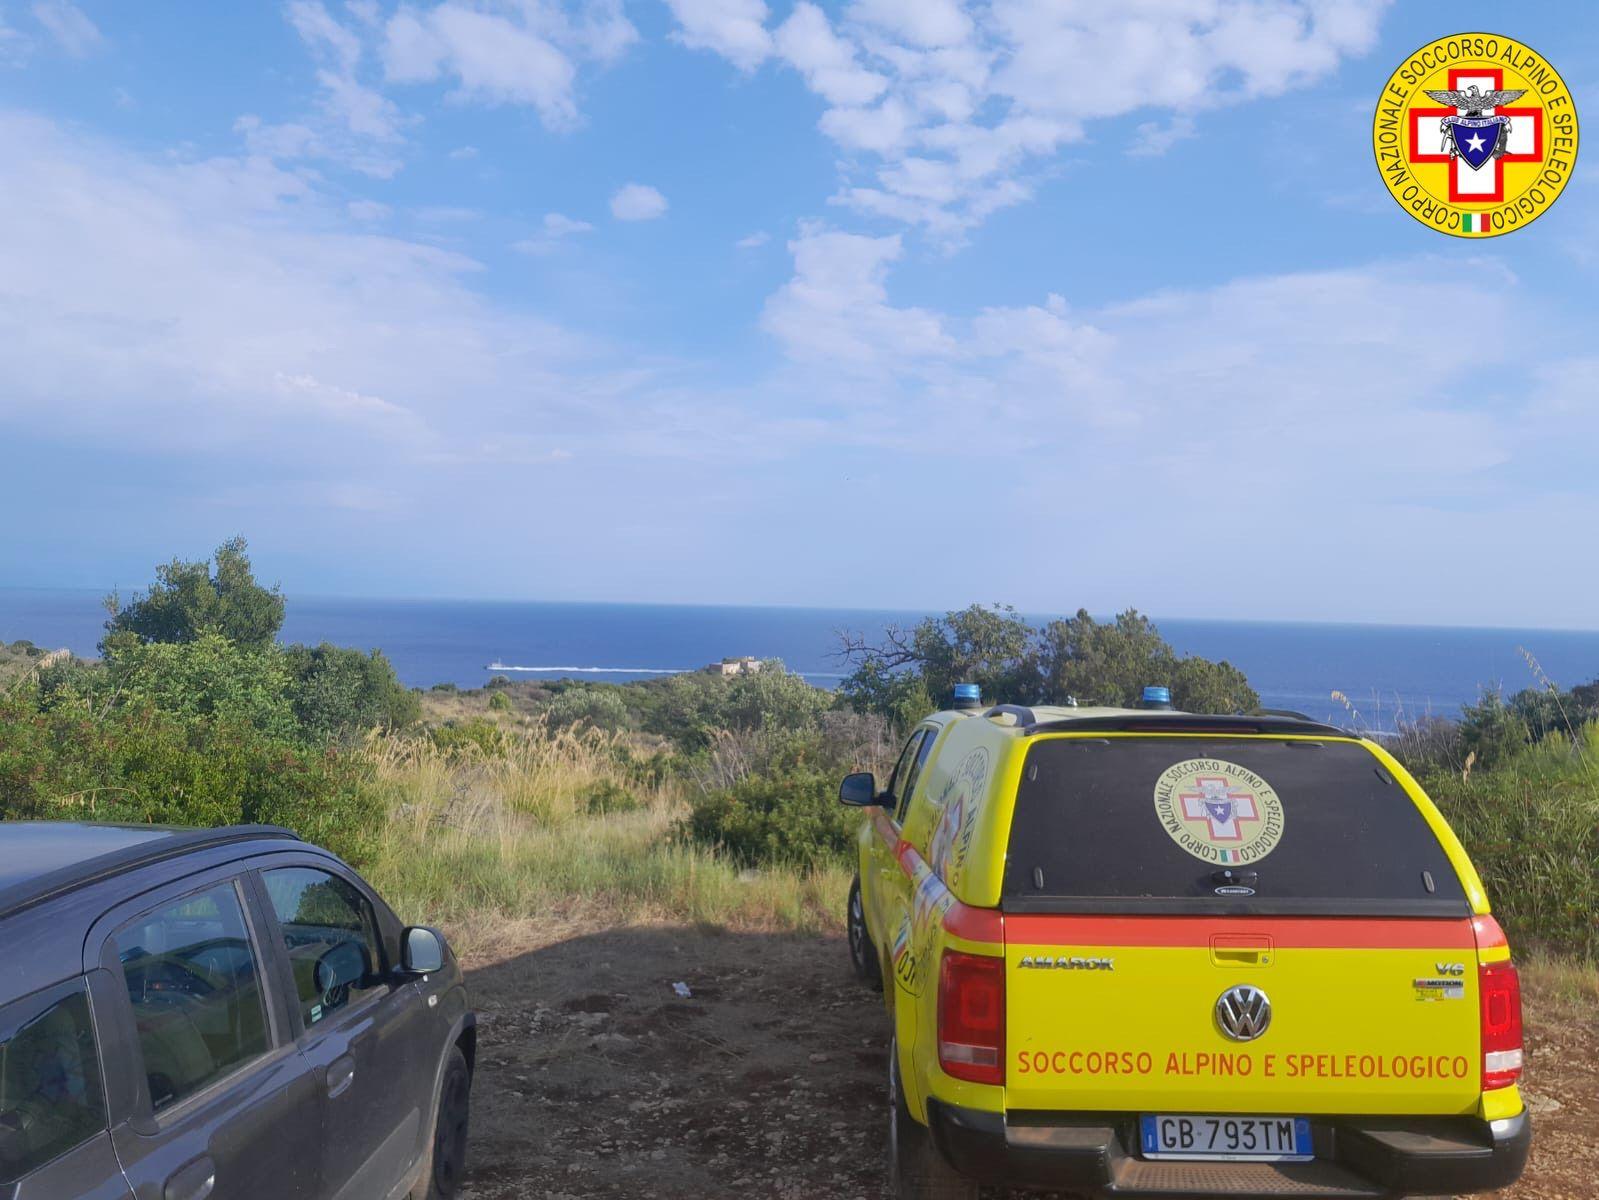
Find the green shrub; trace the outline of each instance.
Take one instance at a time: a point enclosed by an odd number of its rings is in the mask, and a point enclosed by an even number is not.
[[[629,723],[629,714],[624,702],[614,689],[583,686],[565,690],[551,701],[544,711],[553,726],[562,727],[580,724],[587,724],[599,729],[614,730],[625,728]]]
[[[488,708],[493,711],[502,712],[512,711],[514,707],[508,695],[501,691],[496,690],[490,696],[488,703]]]
[[[388,659],[378,650],[368,653],[324,643],[316,647],[293,644],[282,651],[288,675],[293,711],[307,735],[316,739],[349,737],[377,727],[400,729],[412,724],[420,715],[420,699],[400,683]]]
[[[186,716],[163,711],[146,699],[104,709],[62,696],[51,708],[39,707],[37,692],[14,692],[0,697],[0,818],[85,819],[209,826],[242,823],[282,824],[359,864],[367,860],[381,815],[380,803],[361,785],[365,768],[353,758],[270,735],[249,722],[214,716]]]
[[[637,811],[644,805],[635,792],[613,780],[602,780],[590,791],[585,800],[585,811],[590,815],[609,815]]]
[[[463,754],[479,753],[490,756],[502,756],[512,747],[512,736],[492,721],[480,717],[464,721],[450,721],[430,731],[431,738],[440,749],[448,753]]]
[[[290,676],[286,659],[275,645],[260,649],[242,648],[217,633],[201,633],[187,642],[123,642],[106,659],[111,684],[130,702],[145,704],[161,713],[185,720],[209,720],[224,724],[249,726],[268,736],[287,740],[298,733],[298,723],[289,698]]]
[[[1465,845],[1481,875],[1497,914],[1515,941],[1599,961],[1599,793],[1599,724],[1582,729],[1577,745],[1559,737],[1510,753],[1489,770],[1430,775],[1426,787]]]
[[[690,800],[690,812],[680,829],[689,842],[716,849],[744,867],[774,864],[816,866],[845,860],[852,845],[860,815],[837,803],[837,779],[815,771],[797,771],[781,775],[749,777],[729,788],[704,792]]]

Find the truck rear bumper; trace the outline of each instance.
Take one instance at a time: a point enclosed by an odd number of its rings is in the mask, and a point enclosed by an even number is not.
[[[1308,1163],[1216,1163],[1144,1160],[1127,1149],[1137,1146],[1137,1115],[1124,1113],[988,1113],[928,1100],[932,1139],[946,1159],[965,1176],[994,1185],[1075,1191],[1103,1196],[1156,1197],[1219,1195],[1238,1197],[1298,1196],[1359,1197],[1475,1192],[1505,1187],[1519,1178],[1529,1152],[1531,1129],[1527,1114],[1491,1123],[1474,1118],[1312,1118],[1316,1160]]]

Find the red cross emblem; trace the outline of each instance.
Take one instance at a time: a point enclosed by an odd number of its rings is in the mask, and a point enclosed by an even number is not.
[[[1408,162],[1450,164],[1449,199],[1452,203],[1499,203],[1505,200],[1502,162],[1536,163],[1543,160],[1543,125],[1541,107],[1506,107],[1485,112],[1513,118],[1503,158],[1492,158],[1479,170],[1473,170],[1464,157],[1451,158],[1447,151],[1441,148],[1440,123],[1443,118],[1461,114],[1464,110],[1445,108],[1411,108],[1408,153]],[[1465,89],[1475,83],[1481,91],[1503,89],[1503,71],[1498,68],[1451,69],[1448,73],[1449,89]]]
[[[1206,820],[1211,841],[1243,841],[1244,836],[1239,823],[1260,820],[1254,794],[1234,787],[1225,778],[1200,776],[1193,781],[1200,791],[1180,793],[1178,797],[1185,817],[1190,820]]]

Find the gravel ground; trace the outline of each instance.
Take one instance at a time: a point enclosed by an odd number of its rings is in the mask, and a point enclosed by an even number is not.
[[[600,1197],[809,1200],[884,1200],[886,1022],[879,999],[854,983],[841,939],[706,931],[669,925],[620,927],[557,919],[498,931],[490,948],[468,955],[469,982],[482,1018],[468,1200],[588,1200]],[[1502,1195],[1522,1200],[1599,1196],[1599,1013],[1545,1002],[1529,995],[1529,1102],[1536,1124],[1532,1163],[1521,1184]],[[687,984],[690,997],[676,995],[676,982]]]

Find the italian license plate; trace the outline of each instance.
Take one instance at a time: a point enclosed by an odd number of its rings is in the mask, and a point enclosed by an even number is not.
[[[1195,1115],[1146,1115],[1141,1118],[1141,1148],[1144,1157],[1150,1159],[1202,1159],[1240,1161],[1307,1161],[1314,1158],[1309,1119],[1290,1117],[1255,1117]]]

